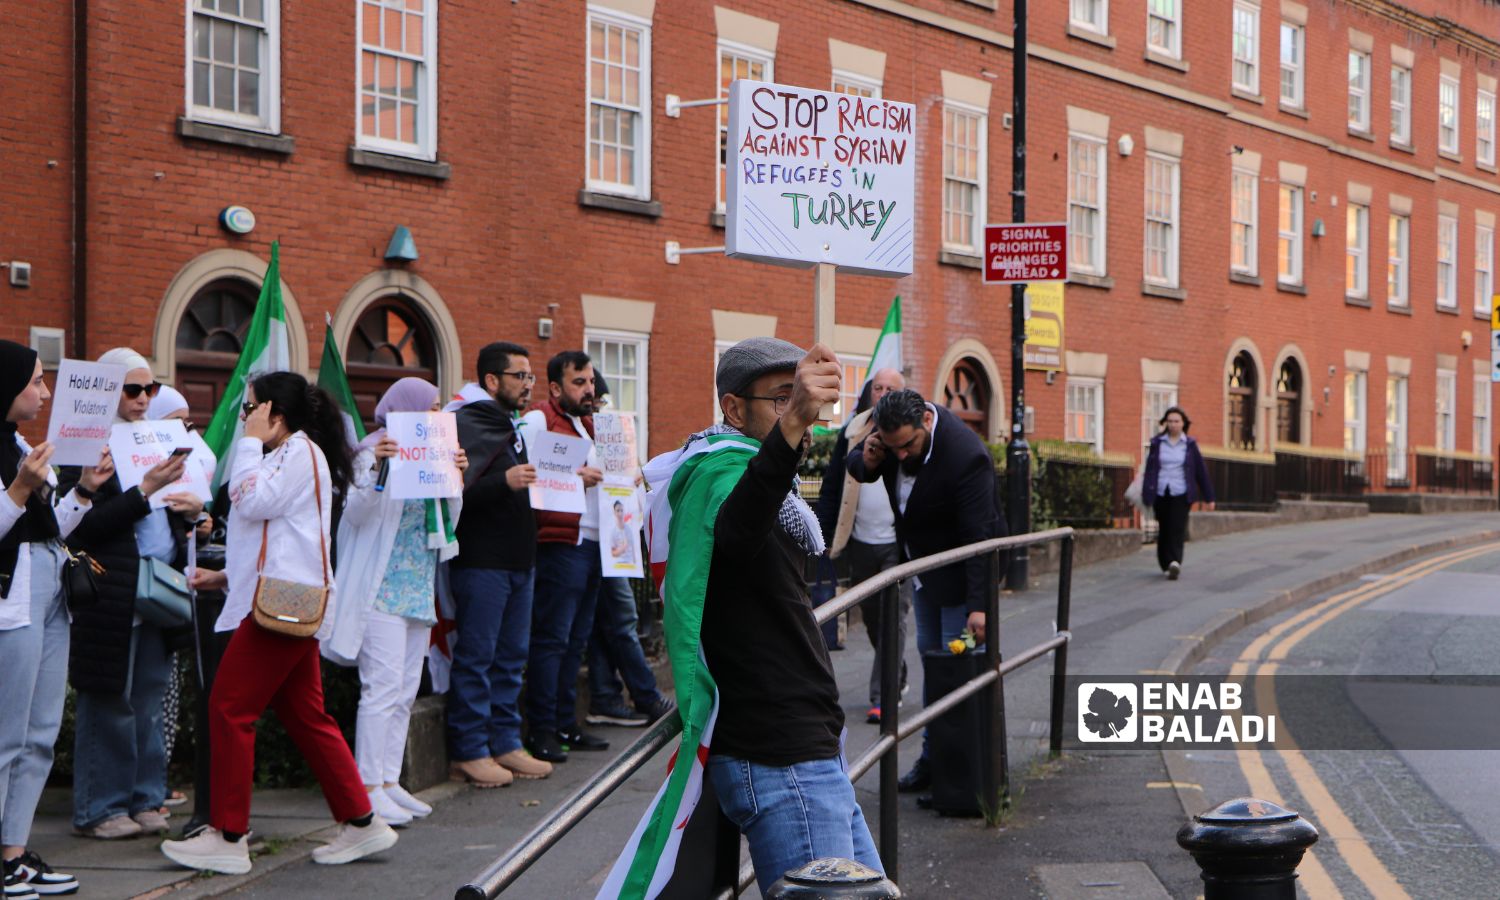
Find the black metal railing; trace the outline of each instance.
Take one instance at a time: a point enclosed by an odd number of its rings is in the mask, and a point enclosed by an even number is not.
[[[1224,510],[1253,511],[1269,511],[1275,507],[1277,498],[1277,468],[1272,456],[1214,448],[1203,448],[1202,452],[1217,499],[1217,508]]]
[[[1278,496],[1289,499],[1332,499],[1357,498],[1364,493],[1367,483],[1364,457],[1360,454],[1331,451],[1313,452],[1311,448],[1278,448],[1275,453],[1275,486]]]
[[[819,625],[883,592],[882,643],[890,647],[899,646],[899,592],[884,589],[925,572],[981,556],[989,557],[984,671],[903,722],[897,704],[887,704],[882,716],[880,737],[848,766],[852,782],[880,763],[879,851],[889,879],[898,883],[897,745],[980,691],[989,689],[994,713],[988,722],[990,755],[983,774],[983,793],[991,803],[1007,799],[1009,782],[1003,688],[1005,675],[1050,653],[1054,659],[1051,690],[1049,753],[1055,757],[1061,753],[1066,692],[1066,673],[1074,536],[1071,527],[990,540],[956,548],[896,566],[857,585],[814,611]],[[501,894],[572,829],[681,732],[680,714],[674,710],[647,730],[522,839],[456,893],[457,900],[491,900]],[[999,647],[999,590],[1004,556],[1011,550],[1054,542],[1061,543],[1054,635],[1008,659],[1002,659]],[[901,659],[898,654],[882,655],[882,697],[898,696]],[[738,873],[736,889],[723,891],[715,900],[735,897],[753,882],[753,870],[747,865]]]

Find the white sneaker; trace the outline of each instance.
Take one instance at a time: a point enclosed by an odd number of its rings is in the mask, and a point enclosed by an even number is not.
[[[373,811],[389,825],[395,827],[400,827],[410,823],[414,817],[410,812],[402,807],[380,787],[376,788],[368,793]]]
[[[197,870],[236,875],[248,873],[251,869],[247,836],[236,842],[226,840],[220,831],[212,827],[205,827],[191,839],[177,841],[167,840],[162,843],[161,850],[166,857],[180,865]]]
[[[368,825],[359,827],[347,822],[341,825],[339,832],[334,840],[312,851],[313,862],[321,864],[345,864],[388,849],[397,843],[399,835],[376,813]]]
[[[432,807],[411,794],[398,784],[383,787],[385,794],[404,810],[410,813],[413,818],[423,818],[432,813]]]

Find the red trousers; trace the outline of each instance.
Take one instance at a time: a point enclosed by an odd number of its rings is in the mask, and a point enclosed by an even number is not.
[[[217,669],[209,701],[211,764],[211,824],[222,831],[242,833],[248,832],[253,783],[256,724],[267,707],[272,708],[318,779],[335,820],[342,822],[362,817],[372,808],[351,752],[334,719],[325,712],[317,639],[288,637],[261,628],[248,616],[235,631]]]

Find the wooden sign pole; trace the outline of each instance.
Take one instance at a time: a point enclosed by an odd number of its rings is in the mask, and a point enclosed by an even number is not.
[[[814,342],[833,348],[836,317],[835,312],[835,277],[837,266],[831,263],[819,263],[816,267],[816,277],[814,297]],[[831,422],[834,416],[834,404],[824,405],[819,415],[821,420]]]

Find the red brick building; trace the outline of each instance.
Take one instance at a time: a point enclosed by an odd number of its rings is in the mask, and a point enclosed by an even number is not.
[[[988,438],[1002,435],[1009,408],[1009,290],[980,284],[980,227],[1009,219],[1011,9],[997,0],[628,0],[498,3],[481,0],[366,0],[294,5],[273,0],[21,4],[11,14],[28,35],[0,83],[10,199],[0,207],[0,259],[31,262],[30,287],[0,283],[0,337],[60,340],[70,356],[131,344],[203,408],[213,402],[277,238],[298,364],[315,366],[328,314],[365,402],[400,373],[424,372],[450,391],[462,384],[480,345],[501,337],[529,344],[536,358],[586,344],[616,386],[617,405],[643,413],[652,453],[666,449],[712,416],[716,348],[753,333],[810,340],[812,273],[695,254],[669,264],[665,246],[712,247],[724,242],[716,153],[722,107],[692,107],[668,116],[666,98],[714,99],[733,76],[876,94],[917,106],[916,269],[903,280],[839,277],[836,347],[857,371],[895,294],[903,296],[909,376],[915,387],[958,408]],[[1073,223],[1060,371],[1028,374],[1032,437],[1075,440],[1109,453],[1139,454],[1147,423],[1169,402],[1185,405],[1203,442],[1265,452],[1288,445],[1362,452],[1423,447],[1494,455],[1487,316],[1494,281],[1496,80],[1500,75],[1500,7],[1490,0],[1221,0],[1205,1],[1033,0],[1031,11],[1028,219]],[[255,230],[238,236],[218,221],[232,204],[254,212]],[[385,259],[396,226],[410,230],[418,259]]]

